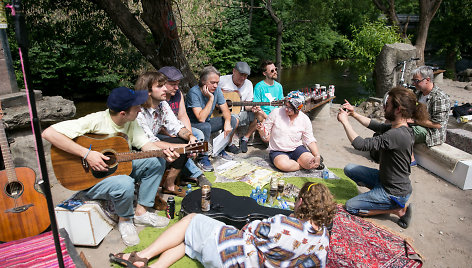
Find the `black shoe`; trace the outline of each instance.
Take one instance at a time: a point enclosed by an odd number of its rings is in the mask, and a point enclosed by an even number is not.
[[[248,141],[245,140],[241,138],[240,141],[240,146],[239,146],[242,153],[246,153],[248,150]]]
[[[201,174],[201,175],[197,177],[198,186],[203,187],[201,186],[207,185],[212,186],[212,183],[208,180],[204,174]]]
[[[233,144],[232,144],[228,146],[224,149],[228,152],[232,152],[230,153],[236,154],[240,153],[240,151],[238,147]]]

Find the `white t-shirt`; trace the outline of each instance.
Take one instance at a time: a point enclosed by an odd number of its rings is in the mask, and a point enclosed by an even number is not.
[[[218,86],[219,85],[223,91],[223,92],[238,91],[241,99],[241,101],[252,101],[254,97],[253,96],[253,85],[251,81],[247,79],[245,79],[244,84],[239,88],[233,83],[232,78],[232,74],[229,75],[221,76],[220,79]]]

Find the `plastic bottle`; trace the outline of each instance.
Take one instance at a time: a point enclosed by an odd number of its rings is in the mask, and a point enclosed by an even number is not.
[[[263,191],[260,196],[259,199],[259,204],[263,205],[264,204],[266,203],[267,197],[267,189],[263,189]]]
[[[284,206],[283,202],[280,196],[279,196],[276,198],[277,202],[277,207],[281,209],[285,209]]]
[[[323,179],[329,179],[329,170],[326,168],[324,168],[322,173]]]
[[[259,198],[262,193],[261,192],[261,188],[262,187],[258,186],[256,188],[256,194],[255,199],[257,202]]]
[[[457,100],[454,102],[454,107],[457,107],[459,104]]]
[[[251,198],[257,201],[257,198],[256,189],[252,189],[252,191],[250,195]]]
[[[192,188],[191,184],[187,184],[187,186],[186,195],[190,194],[192,192]]]

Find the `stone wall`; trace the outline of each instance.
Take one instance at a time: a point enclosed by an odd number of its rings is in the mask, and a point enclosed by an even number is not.
[[[27,103],[26,92],[2,95],[0,97],[4,113],[3,120],[14,163],[16,167],[28,167],[32,169],[36,172],[37,178],[39,178],[40,173],[36,150],[36,144],[31,125],[29,109]],[[46,128],[50,125],[57,122],[73,118],[75,114],[76,110],[74,103],[59,96],[49,97],[42,97],[40,92],[35,92],[36,108],[42,129]],[[49,152],[50,144],[42,139],[44,150],[48,164],[48,170],[50,175],[52,172],[50,161]]]

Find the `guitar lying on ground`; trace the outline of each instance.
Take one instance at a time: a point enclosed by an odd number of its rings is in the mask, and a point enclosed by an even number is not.
[[[0,107],[0,144],[4,162],[5,170],[0,171],[0,184],[2,189],[0,199],[0,241],[5,242],[21,239],[39,234],[47,229],[50,223],[46,199],[44,195],[35,189],[36,179],[35,171],[27,167],[19,167],[15,168],[3,124],[2,117],[3,113]]]
[[[225,99],[229,109],[232,114],[239,114],[241,110],[241,106],[283,106],[285,101],[286,100],[278,100],[270,102],[259,102],[245,101],[241,101],[240,98],[239,93],[235,91],[231,92],[223,92]],[[215,108],[211,116],[212,117],[217,117],[222,116],[222,113],[220,109]]]
[[[132,160],[155,157],[164,157],[164,150],[158,150],[134,152],[130,152],[127,140],[123,134],[110,136],[108,135],[92,135],[88,134],[74,139],[76,143],[87,148],[91,146],[92,150],[100,152],[111,159],[104,162],[109,166],[108,171],[93,171],[86,162],[79,157],[68,153],[54,146],[51,147],[51,159],[55,175],[59,182],[66,188],[72,190],[83,190],[91,187],[107,177],[118,175],[129,175],[132,171]],[[186,147],[174,148],[174,151],[181,154],[204,152],[208,150],[208,146],[207,142],[197,142],[199,143],[189,144]]]

